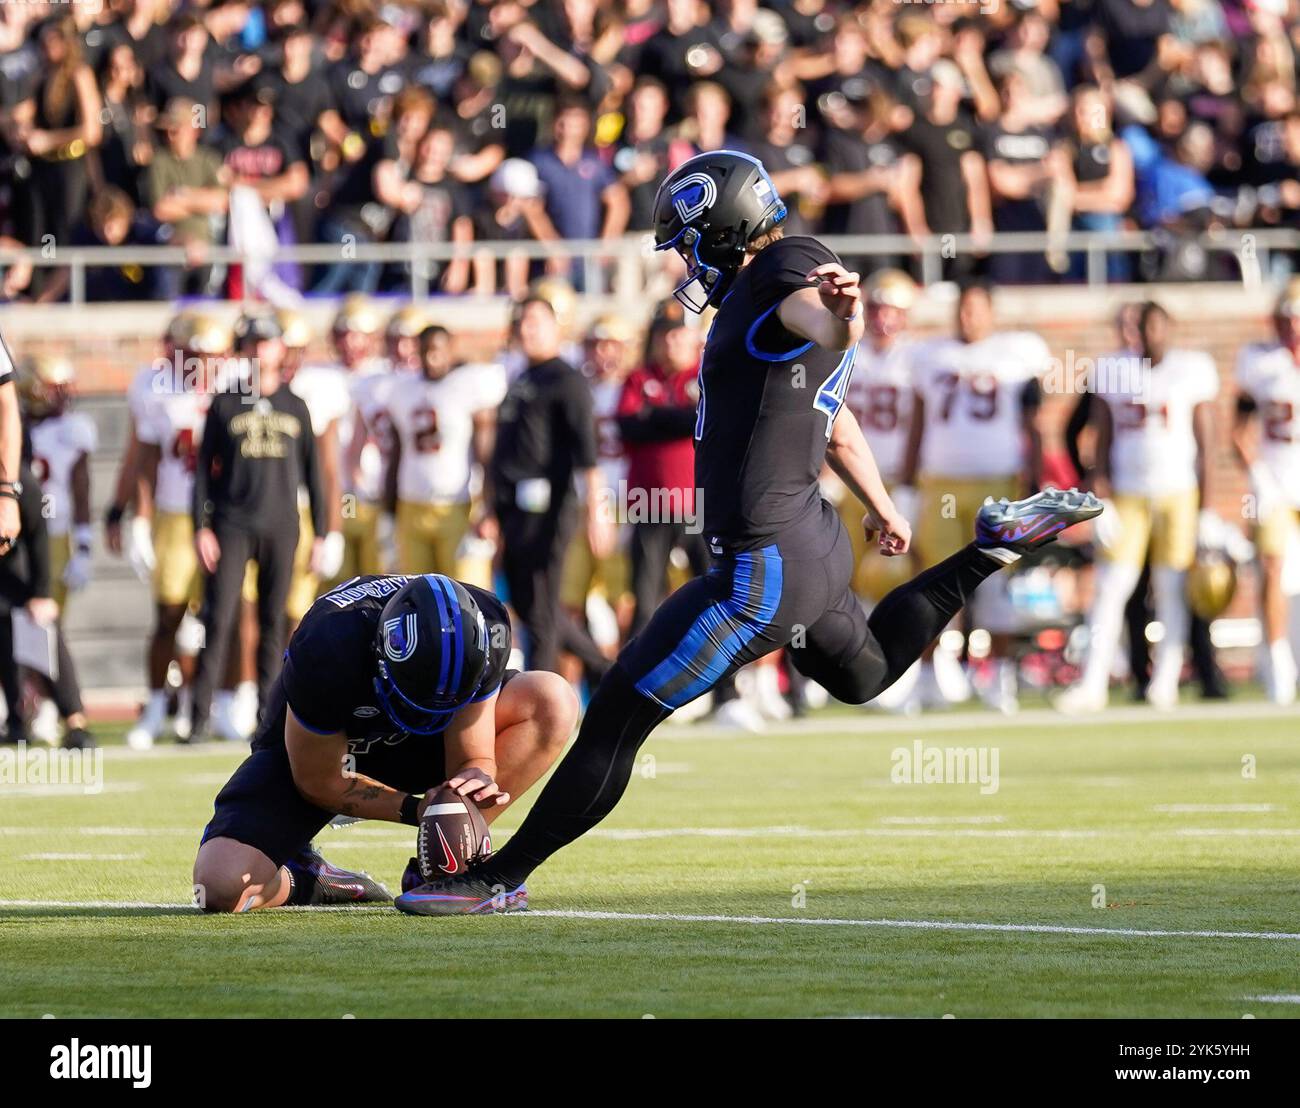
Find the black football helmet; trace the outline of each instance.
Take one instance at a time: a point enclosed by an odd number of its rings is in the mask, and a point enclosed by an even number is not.
[[[719,150],[698,155],[683,163],[663,180],[656,194],[654,224],[656,250],[675,249],[687,263],[687,278],[673,291],[678,300],[691,311],[700,312],[708,305],[718,303],[743,263],[746,247],[754,238],[771,230],[786,219],[787,210],[762,163],[752,156],[732,150]]]
[[[380,705],[395,722],[413,734],[435,734],[443,729],[454,713],[477,697],[487,672],[490,652],[489,633],[483,613],[467,589],[458,582],[438,573],[413,577],[387,601],[381,613],[375,643],[377,670],[374,685]]]

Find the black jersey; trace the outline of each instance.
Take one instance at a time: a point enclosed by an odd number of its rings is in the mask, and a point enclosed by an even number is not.
[[[283,668],[273,687],[263,720],[253,744],[254,749],[283,746],[286,709],[290,709],[306,729],[323,734],[345,733],[351,753],[361,756],[377,744],[393,746],[412,736],[384,712],[375,689],[376,668],[374,647],[380,615],[389,598],[413,578],[406,575],[370,576],[356,577],[319,598],[304,617],[285,652]],[[495,595],[471,585],[464,585],[481,609],[489,629],[490,655],[477,701],[485,699],[500,689],[511,647],[510,622],[504,605]],[[430,741],[438,736],[415,736]]]
[[[695,478],[703,499],[704,532],[716,549],[747,550],[820,511],[819,479],[832,423],[844,399],[852,369],[854,350],[828,350],[786,330],[775,313],[787,295],[811,286],[806,274],[817,266],[840,259],[816,239],[801,236],[782,239],[761,251],[739,274],[723,300],[709,332],[700,371],[700,397],[697,411]]]
[[[307,487],[316,535],[325,535],[327,520],[316,445],[307,404],[283,383],[272,393],[253,398],[233,391],[214,396],[206,418],[195,474],[193,501],[196,528],[226,524],[253,532],[272,530],[295,517],[299,486]]]

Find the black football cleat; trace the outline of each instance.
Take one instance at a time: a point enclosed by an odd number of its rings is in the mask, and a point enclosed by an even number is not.
[[[296,892],[295,903],[315,905],[335,905],[391,902],[392,896],[385,887],[365,873],[344,870],[328,862],[310,844],[286,865],[292,875]]]
[[[424,882],[419,869],[418,860],[412,856],[408,861],[400,881],[400,892],[405,893],[417,887]]]
[[[466,874],[442,878],[404,891],[394,901],[395,908],[404,913],[431,916],[441,916],[522,912],[528,909],[528,896],[526,886],[522,884],[511,890],[498,883],[491,883],[475,876],[472,870]]]
[[[93,734],[85,728],[72,728],[67,731],[62,740],[62,748],[67,749],[83,750],[95,748],[97,744]]]
[[[1049,487],[1031,496],[1017,501],[987,499],[977,514],[975,545],[1000,561],[1010,562],[1020,555],[1028,553],[1054,541],[1062,531],[1073,525],[1096,517],[1104,510],[1101,501],[1090,492],[1064,491]]]

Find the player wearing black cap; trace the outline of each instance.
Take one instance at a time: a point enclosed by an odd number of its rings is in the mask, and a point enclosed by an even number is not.
[[[285,352],[280,325],[273,314],[242,316],[236,326],[236,360],[221,393],[215,396],[207,413],[195,470],[193,509],[195,544],[206,578],[203,606],[205,645],[198,662],[193,695],[192,741],[204,740],[214,686],[224,671],[228,647],[238,619],[241,590],[247,562],[257,562],[259,637],[258,672],[260,703],[264,709],[285,639],[285,609],[299,532],[298,492],[303,485],[308,490],[315,534],[321,536],[329,530],[314,436],[307,404],[284,383],[280,371]]]
[[[855,417],[842,406],[863,325],[857,274],[846,271],[834,254],[814,238],[780,236],[786,210],[761,163],[742,153],[718,151],[690,158],[662,182],[656,202],[656,242],[684,258],[687,276],[675,292],[688,307],[718,306],[702,359],[696,427],[696,500],[714,559],[712,569],[675,592],[622,653],[593,696],[577,740],[523,824],[502,850],[462,875],[413,889],[395,901],[401,910],[422,914],[505,911],[527,906],[521,883],[538,864],[603,818],[616,804],[628,782],[640,745],[659,722],[743,665],[784,646],[797,669],[846,703],[868,702],[902,675],[987,576],[1101,508],[1091,495],[1049,490],[1018,503],[985,504],[971,545],[886,596],[867,620],[849,586],[854,568],[851,544],[835,510],[819,494],[818,475],[826,462],[865,506],[864,528],[886,557],[905,554],[911,529],[893,506]]]
[[[211,911],[240,911],[289,904],[325,904],[388,900],[387,890],[366,875],[336,869],[311,848],[311,839],[336,815],[415,824],[431,790],[444,781],[480,806],[489,822],[541,776],[562,750],[577,718],[577,700],[566,681],[552,673],[506,671],[512,638],[507,610],[493,594],[440,575],[355,577],[317,600],[293,635],[250,755],[219,793],[195,863],[194,878],[201,905]],[[402,885],[419,883],[409,872]]]

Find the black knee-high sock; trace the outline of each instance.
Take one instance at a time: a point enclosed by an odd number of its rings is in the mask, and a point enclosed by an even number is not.
[[[578,736],[519,829],[479,872],[482,879],[514,888],[553,853],[582,835],[606,816],[621,798],[633,771],[636,754],[654,727],[670,714],[666,708],[638,692],[629,676],[616,663],[599,685],[587,709]]]
[[[887,666],[882,690],[901,677],[967,602],[980,583],[1005,566],[970,543],[960,551],[891,591],[872,611],[868,624],[879,645]]]

